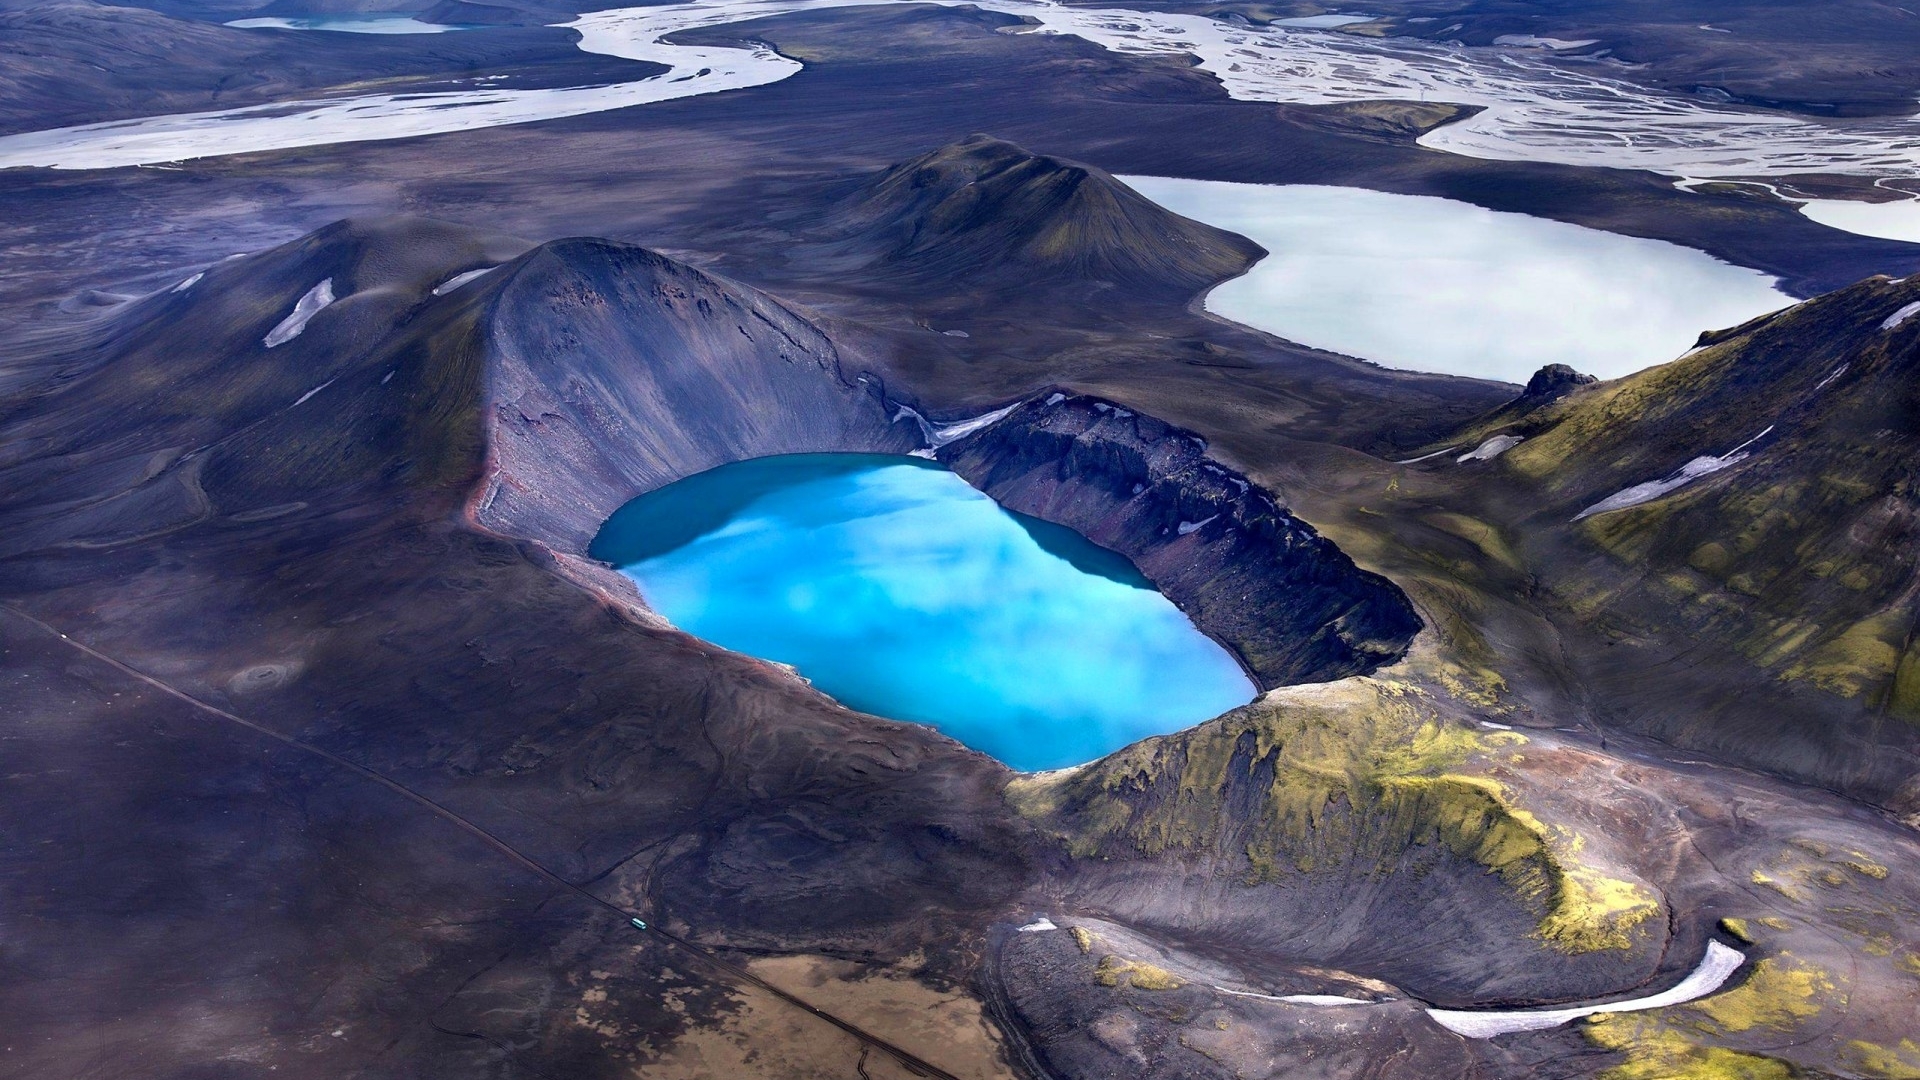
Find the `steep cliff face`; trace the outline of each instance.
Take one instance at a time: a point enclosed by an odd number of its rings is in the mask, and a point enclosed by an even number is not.
[[[1005,506],[1068,526],[1129,558],[1205,631],[1232,647],[1264,687],[1327,680],[1369,672],[1402,656],[1422,624],[1404,595],[1386,579],[1359,569],[1345,554],[1239,474],[1208,458],[1200,437],[1107,401],[1055,392],[1029,399],[993,423],[940,448],[938,458]]]
[[[779,454],[832,451],[905,453],[921,444],[914,425],[893,420],[878,380],[844,372],[837,348],[817,327],[779,301],[746,286],[727,282],[640,248],[594,240],[568,240],[548,244],[504,271],[485,315],[490,475],[475,504],[481,520],[503,530],[546,539],[582,553],[606,516],[632,496],[727,462]]]

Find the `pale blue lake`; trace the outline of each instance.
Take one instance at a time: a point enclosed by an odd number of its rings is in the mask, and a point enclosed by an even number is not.
[[[901,456],[818,454],[766,458],[723,466],[638,497],[610,517],[590,550],[635,580],[647,602],[681,629],[728,649],[792,665],[822,691],[855,710],[927,724],[1018,769],[1042,770],[1084,763],[1150,735],[1178,730],[1249,701],[1257,691],[1227,650],[1203,634],[1124,558],[1062,527],[1010,512],[938,464]]]
[[[1620,377],[1672,359],[1691,349],[1701,331],[1732,326],[1796,302],[1768,275],[1682,246],[1439,198],[1315,185],[1269,185],[1129,176],[1123,182],[1173,212],[1249,237],[1271,252],[1242,276],[1219,285],[1205,299],[1206,311],[1286,339],[1398,368],[1523,383],[1542,365],[1558,361],[1604,379]]]

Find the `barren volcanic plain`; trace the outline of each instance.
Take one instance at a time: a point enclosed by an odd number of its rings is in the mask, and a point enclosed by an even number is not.
[[[1879,2],[713,0],[595,11],[576,0],[0,0],[0,1077],[265,1078],[1920,1078],[1920,15]],[[1259,692],[1249,704],[1047,772],[1019,771],[934,729],[838,703],[778,659],[741,655],[678,629],[622,570],[595,556],[601,525],[635,499],[697,474],[775,455],[913,455],[1132,564]],[[1210,310],[1207,295],[1283,252],[1173,212],[1117,177],[1400,196],[1393,212],[1482,223],[1445,244],[1355,219],[1341,279],[1421,292],[1421,335],[1511,335],[1584,311],[1633,322],[1658,257],[1752,310],[1667,362],[1597,381],[1546,343],[1526,384],[1413,369],[1262,330]],[[1552,225],[1553,257],[1578,264],[1577,289],[1502,272],[1515,214]],[[1335,322],[1416,319],[1348,287],[1313,296]]]

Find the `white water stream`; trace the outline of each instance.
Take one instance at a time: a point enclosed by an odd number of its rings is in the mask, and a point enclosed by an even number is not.
[[[979,7],[1037,20],[1030,32],[1075,35],[1121,53],[1192,55],[1237,99],[1309,104],[1397,99],[1474,104],[1486,111],[1423,136],[1426,147],[1482,158],[1644,169],[1685,178],[1835,173],[1894,178],[1920,178],[1920,124],[1912,118],[1818,121],[1659,93],[1611,76],[1604,65],[1555,60],[1548,49],[1463,47],[1406,39],[1374,39],[1316,29],[1254,29],[1200,16],[1061,6],[1048,0],[970,0]],[[693,3],[591,12],[572,22],[585,51],[665,64],[669,72],[636,82],[541,90],[473,89],[427,94],[380,94],[116,121],[0,137],[0,168],[26,166],[74,169],[105,168],[352,141],[391,139],[572,116],[780,82],[801,65],[764,47],[680,46],[663,39],[681,31],[817,9],[899,3],[904,0],[697,0]]]

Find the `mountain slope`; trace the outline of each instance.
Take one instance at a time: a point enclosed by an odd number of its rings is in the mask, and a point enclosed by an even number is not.
[[[1693,356],[1572,400],[1552,427],[1507,454],[1508,468],[1534,479],[1555,513],[1575,512],[1580,533],[1620,562],[1646,570],[1689,607],[1690,620],[1785,679],[1809,682],[1911,723],[1920,720],[1920,655],[1912,652],[1920,583],[1920,323],[1907,305],[1920,300],[1920,285],[1879,279],[1821,298],[1724,336]]]
[[[1521,1075],[1533,1060],[1599,1073],[1625,1054],[1572,1027],[1487,1043],[1439,1029],[1422,1005],[1561,1002],[1668,987],[1697,962],[1722,915],[1746,920],[1765,1046],[1817,1070],[1914,1029],[1901,952],[1848,945],[1826,889],[1856,890],[1885,942],[1911,940],[1920,842],[1770,779],[1621,758],[1560,734],[1483,728],[1493,705],[1450,688],[1440,650],[1391,583],[1367,574],[1352,593],[1353,564],[1186,432],[1111,401],[1057,392],[983,415],[950,415],[785,301],[630,245],[581,238],[538,245],[414,219],[344,222],[35,338],[0,401],[0,725],[9,765],[0,800],[14,842],[0,845],[0,1006],[23,1074],[64,1075],[78,1059],[114,1076],[843,1076],[884,1069],[901,1044],[954,1075],[998,1075],[1017,1054],[1065,1078],[1166,1067],[1199,1078],[1300,1075],[1334,1060],[1383,1075]],[[931,449],[1007,497],[1102,536],[1146,540],[1150,573],[1197,566],[1204,600],[1270,632],[1285,621],[1254,610],[1299,601],[1301,658],[1379,675],[1279,690],[1231,714],[1068,771],[1024,777],[925,728],[842,709],[784,667],[726,652],[665,625],[626,579],[584,557],[584,536],[626,495],[731,457],[805,449]],[[1782,1013],[1760,971],[1788,960],[1812,969]],[[1688,1026],[1660,1047],[1750,1048],[1752,1040]],[[1366,1003],[1272,1002],[1274,994],[1331,994]],[[1759,871],[1794,889],[1747,888]]]
[[[1914,635],[1920,612],[1920,308],[1920,282],[1875,278],[1703,339],[1703,347],[1678,360],[1611,383],[1576,388],[1557,402],[1517,413],[1501,411],[1454,440],[1467,449],[1504,436],[1524,439],[1485,463],[1456,463],[1457,450],[1418,466],[1444,476],[1492,475],[1500,479],[1464,496],[1476,515],[1505,522],[1520,558],[1573,632],[1599,634],[1599,650],[1576,649],[1598,715],[1624,727],[1847,791],[1912,813],[1920,803],[1920,647]]]
[[[1175,215],[1144,198],[1102,170],[1033,153],[987,135],[976,135],[890,168],[862,186],[829,216],[829,228],[838,233],[842,252],[865,260],[868,268],[922,280],[1021,279],[1046,287],[1085,282],[1184,297],[1241,272],[1266,253],[1248,239]]]

